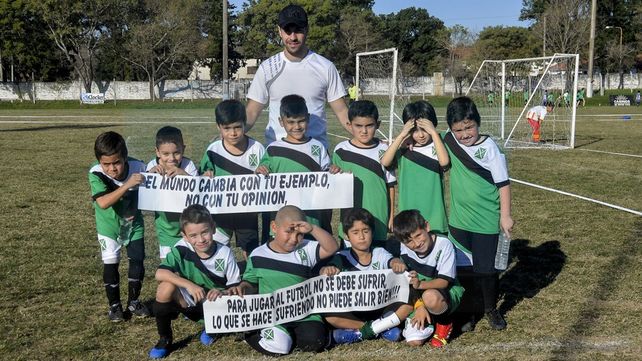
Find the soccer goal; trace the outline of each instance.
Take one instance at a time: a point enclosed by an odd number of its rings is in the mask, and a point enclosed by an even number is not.
[[[574,147],[577,87],[579,54],[556,54],[551,56],[533,58],[500,60],[486,60],[482,63],[466,93],[476,103],[482,119],[481,132],[490,135],[506,148],[537,148],[566,149]],[[541,124],[541,139],[534,141],[533,130],[527,119],[527,113],[533,107],[546,104],[552,102],[555,106],[552,112],[547,114]]]
[[[403,126],[401,115],[406,104],[410,102],[408,94],[404,94],[403,79],[398,62],[398,52],[396,48],[390,48],[376,51],[364,52],[356,54],[356,75],[355,84],[358,89],[357,100],[372,100],[377,106],[381,123],[379,133],[385,140],[392,140]]]

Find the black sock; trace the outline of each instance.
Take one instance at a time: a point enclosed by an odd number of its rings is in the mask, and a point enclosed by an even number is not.
[[[497,298],[498,294],[498,274],[490,274],[488,275],[481,275],[478,279],[480,283],[482,296],[484,305],[484,312],[488,312],[492,311],[496,309]]]
[[[171,343],[173,336],[171,325],[171,321],[176,317],[177,313],[176,307],[173,302],[162,303],[155,300],[153,308],[157,326],[158,333],[161,338],[166,338]]]
[[[110,306],[120,304],[120,295],[119,280],[120,276],[118,270],[118,264],[104,264],[103,273],[103,279],[107,298]]]

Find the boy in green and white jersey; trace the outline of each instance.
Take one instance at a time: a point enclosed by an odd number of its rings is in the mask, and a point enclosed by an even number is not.
[[[407,267],[399,258],[395,258],[382,247],[372,247],[372,238],[374,223],[374,218],[367,210],[360,208],[353,208],[344,212],[344,218],[342,222],[342,228],[351,247],[340,251],[330,260],[329,265],[321,268],[320,274],[330,276],[336,275],[343,271],[363,271],[391,269],[396,273],[404,273]],[[395,303],[384,308],[370,311],[325,314],[324,317],[327,323],[335,328],[332,334],[334,343],[341,344],[357,342],[367,339],[373,339],[379,336],[389,341],[396,342],[401,338],[401,330],[397,327],[412,311],[412,305]]]
[[[286,137],[269,144],[259,166],[255,169],[257,174],[267,175],[273,173],[315,172],[326,171],[337,173],[337,168],[330,165],[330,158],[324,145],[319,141],[306,135],[307,128],[309,121],[309,114],[304,98],[294,94],[283,97],[281,101],[279,122],[286,132]],[[331,210],[308,210],[306,214],[307,222],[321,227],[331,233]],[[274,216],[272,212],[270,221]]]
[[[447,120],[450,130],[444,137],[451,161],[450,178],[450,197],[449,236],[457,249],[457,267],[472,267],[476,289],[482,291],[478,298],[483,300],[484,310],[492,328],[502,331],[506,326],[506,322],[496,307],[498,292],[498,273],[494,266],[494,262],[500,230],[509,237],[514,223],[511,214],[511,192],[505,156],[499,149],[496,143],[488,136],[478,134],[481,118],[473,101],[467,97],[460,97],[451,101],[447,108]],[[472,329],[475,320],[471,319],[470,323],[462,328],[466,330]]]
[[[210,144],[206,150],[200,163],[200,170],[203,175],[211,177],[233,175],[246,175],[253,174],[265,152],[263,145],[252,138],[246,135],[246,116],[245,107],[239,100],[225,100],[218,104],[215,111],[216,122],[221,138]],[[218,227],[215,236],[216,241],[227,245],[234,234],[236,238],[236,245],[243,250],[244,258],[259,245],[258,226],[258,213],[253,212],[249,213],[227,214],[217,214],[213,215]]]
[[[354,176],[354,206],[368,210],[375,218],[373,241],[376,246],[386,241],[388,232],[392,224],[396,178],[393,171],[389,171],[381,164],[380,159],[388,148],[386,144],[375,138],[375,133],[380,124],[378,111],[376,106],[373,102],[366,100],[352,102],[349,108],[349,127],[353,135],[352,139],[344,141],[336,145],[331,162],[344,172],[351,172]],[[345,240],[345,235],[341,229],[340,236]],[[342,211],[341,219],[344,216]]]
[[[428,220],[432,231],[441,234],[448,234],[448,228],[443,191],[443,175],[450,165],[448,153],[439,134],[436,130],[437,118],[433,107],[427,101],[416,101],[405,106],[402,115],[404,126],[400,132],[381,159],[381,164],[386,167],[396,167],[397,174],[399,199],[398,206],[399,211],[414,209],[418,209],[424,218]]]
[[[156,157],[147,164],[147,171],[169,177],[179,175],[198,176],[198,170],[195,165],[190,159],[183,156],[185,149],[181,130],[171,126],[166,126],[158,130],[156,137]],[[180,213],[164,212],[157,211],[155,214],[155,222],[156,232],[159,243],[159,253],[161,261],[166,257],[170,250],[181,238],[180,226],[179,223]]]
[[[230,288],[239,284],[240,280],[240,272],[232,252],[230,248],[214,241],[213,237],[216,227],[207,208],[201,205],[195,204],[186,208],[180,216],[180,226],[183,237],[171,250],[156,272],[156,278],[159,282],[156,294],[154,309],[159,336],[159,340],[149,353],[150,358],[162,358],[168,355],[172,346],[173,336],[171,321],[176,318],[179,312],[195,322],[203,319],[203,311],[202,304],[203,300],[215,301],[220,295],[227,294],[226,288]],[[207,346],[211,345],[214,341],[214,336],[202,331],[200,341]]]
[[[142,287],[142,281],[144,277],[144,224],[141,212],[137,208],[138,185],[144,182],[144,178],[140,173],[145,171],[145,164],[138,160],[129,157],[125,141],[121,135],[111,131],[100,134],[95,141],[94,150],[97,162],[92,165],[88,175],[95,212],[96,226],[103,264],[103,279],[109,306],[108,318],[115,322],[125,320],[120,298],[120,275],[118,269],[122,245],[126,247],[129,261],[128,280],[128,298],[127,311],[139,317],[149,317],[149,310],[138,300]]]
[[[330,257],[338,250],[338,244],[331,234],[319,227],[306,222],[305,213],[295,206],[285,206],[277,212],[275,219],[269,224],[274,236],[271,241],[258,247],[250,254],[242,281],[239,286],[231,290],[232,294],[243,295],[252,291],[264,294],[305,281],[314,275],[312,271],[319,261]],[[298,321],[267,328],[246,334],[246,340],[251,347],[264,355],[278,356],[290,353],[294,349],[317,352],[322,351],[328,343],[328,332],[320,316],[315,314]],[[308,234],[313,236],[316,241],[303,238]]]

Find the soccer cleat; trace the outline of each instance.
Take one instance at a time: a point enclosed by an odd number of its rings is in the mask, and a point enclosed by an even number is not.
[[[211,346],[215,341],[215,337],[213,334],[209,334],[204,330],[203,330],[200,335],[200,341],[203,345],[207,346]]]
[[[401,330],[397,327],[393,327],[381,333],[381,337],[386,340],[392,342],[396,342],[400,340],[401,336]]]
[[[332,333],[332,337],[336,345],[337,344],[348,344],[358,342],[362,340],[361,334],[358,330],[352,329],[335,329]]]
[[[430,346],[437,348],[442,347],[447,344],[453,327],[452,323],[447,324],[443,324],[437,323],[435,329],[433,336],[430,341]]]
[[[471,332],[475,329],[477,321],[477,318],[473,313],[468,319],[461,327],[461,331],[462,333]]]
[[[124,316],[122,306],[119,302],[118,304],[111,305],[108,313],[108,317],[110,321],[115,322],[120,322],[124,320]]]
[[[487,312],[486,313],[486,317],[488,320],[490,327],[495,330],[502,330],[506,328],[507,324],[505,320],[496,308],[494,310]]]
[[[128,303],[127,307],[127,311],[131,313],[133,315],[139,318],[143,318],[148,317],[150,316],[150,312],[148,308],[142,303],[138,300],[133,300]]]
[[[374,339],[377,337],[377,333],[375,333],[372,327],[372,325],[373,321],[368,321],[364,323],[364,324],[358,331],[360,332],[361,338],[365,340]]]
[[[158,359],[166,357],[169,353],[169,349],[171,345],[171,340],[169,340],[163,337],[161,337],[155,346],[149,351],[148,356],[153,359]]]

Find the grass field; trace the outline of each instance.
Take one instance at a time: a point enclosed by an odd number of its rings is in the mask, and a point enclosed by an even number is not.
[[[23,109],[4,107],[0,111],[0,190],[3,198],[0,214],[0,288],[1,360],[40,359],[144,359],[157,338],[154,319],[136,320],[115,324],[108,322],[101,274],[102,270],[87,179],[88,168],[94,160],[92,147],[95,137],[105,130],[115,130],[126,136],[132,156],[148,161],[153,155],[153,138],[158,128],[169,123],[182,128],[187,146],[186,155],[198,162],[209,140],[215,135],[211,107],[143,107],[133,108]],[[379,340],[339,347],[317,355],[297,353],[286,359],[318,359],[367,360],[446,358],[457,360],[497,359],[538,360],[561,359],[640,359],[642,352],[642,267],[642,217],[586,201],[518,184],[512,183],[515,226],[512,263],[502,277],[500,306],[510,326],[503,332],[492,331],[483,320],[474,332],[458,336],[445,349],[412,348]],[[636,108],[595,107],[580,108],[577,126],[577,149],[565,151],[514,150],[507,153],[511,177],[640,211],[642,206],[642,109]],[[207,349],[197,339],[202,326],[179,318],[174,324],[175,339],[181,347],[167,359],[252,359],[261,357],[233,336],[226,336]],[[156,284],[153,276],[159,260],[151,216],[147,215],[145,300],[153,299]],[[250,134],[262,140],[263,120]],[[330,120],[330,133],[343,134],[335,120]],[[121,263],[121,275],[126,276],[126,261]],[[622,113],[632,114],[631,120],[622,121]],[[445,108],[436,109],[441,121]],[[330,137],[333,144],[340,139]]]

